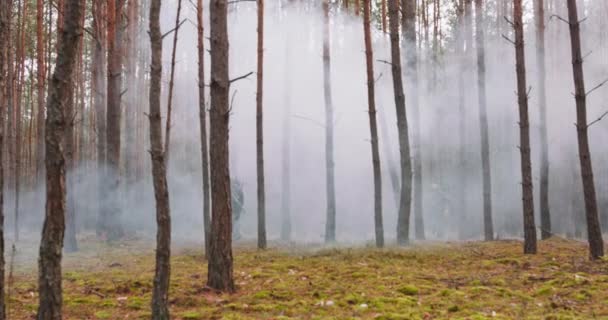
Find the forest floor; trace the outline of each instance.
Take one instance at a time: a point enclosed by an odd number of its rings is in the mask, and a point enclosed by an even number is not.
[[[170,299],[172,318],[188,320],[205,319],[481,319],[608,319],[608,260],[588,262],[586,246],[581,242],[552,239],[540,242],[538,255],[523,256],[520,242],[514,241],[451,243],[425,243],[406,248],[389,248],[381,250],[369,248],[280,248],[259,252],[245,244],[235,249],[235,276],[238,292],[232,295],[214,293],[205,287],[206,266],[200,249],[183,247],[173,249]],[[84,240],[78,253],[64,255],[64,319],[149,319],[154,260],[153,246],[135,240],[119,246],[112,246]],[[10,291],[9,319],[34,319],[37,302],[37,278],[35,261],[16,263]]]

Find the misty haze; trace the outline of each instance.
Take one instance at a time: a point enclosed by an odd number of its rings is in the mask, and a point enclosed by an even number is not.
[[[608,3],[604,0],[343,0],[339,1],[257,0],[0,0],[0,250],[0,320],[10,319],[552,319],[608,317],[608,278],[603,236],[608,227],[608,153],[604,146],[608,127]]]

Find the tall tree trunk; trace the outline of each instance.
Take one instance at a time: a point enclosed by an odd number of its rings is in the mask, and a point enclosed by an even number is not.
[[[594,181],[591,157],[588,138],[588,131],[586,101],[587,92],[585,90],[583,66],[583,59],[581,51],[580,23],[578,19],[577,5],[576,0],[567,0],[571,45],[574,85],[575,89],[576,111],[577,120],[576,123],[580,164],[585,206],[590,259],[598,259],[604,255],[604,248],[600,225]]]
[[[291,49],[290,42],[291,31],[288,30],[286,35],[285,44],[285,52],[286,62],[283,66],[284,70],[283,82],[286,88],[283,90],[284,103],[282,127],[282,144],[281,183],[281,240],[290,242],[292,234],[291,211],[291,123],[291,75],[289,72],[289,67],[291,64]]]
[[[0,0],[0,43],[7,44],[0,47],[0,320],[6,320],[5,291],[5,262],[4,257],[5,255],[4,234],[4,152],[5,142],[4,137],[5,123],[6,93],[8,80],[6,76],[8,60],[7,59],[7,50],[10,46],[10,13],[12,9],[12,0]]]
[[[402,76],[400,45],[399,42],[399,0],[388,0],[389,20],[389,26],[391,49],[391,65],[393,81],[394,96],[396,109],[400,156],[401,181],[400,198],[397,226],[397,242],[401,245],[407,244],[409,240],[412,182],[412,173],[411,156],[408,132],[408,126],[405,103],[405,99]]]
[[[139,38],[139,19],[138,15],[139,5],[139,0],[128,0],[127,11],[128,23],[127,28],[125,66],[126,70],[126,80],[127,86],[126,90],[125,125],[125,132],[124,165],[126,173],[126,180],[125,189],[129,190],[134,187],[135,182],[137,181],[136,170],[137,163],[135,159],[138,155],[137,153],[136,138],[137,125],[136,121],[137,117],[137,105],[138,95],[143,95],[143,92],[139,91],[138,84],[138,80],[136,75]]]
[[[13,161],[14,159],[14,189],[15,193],[14,198],[14,227],[15,241],[19,241],[20,231],[20,199],[21,185],[22,143],[21,139],[22,131],[22,97],[24,82],[24,73],[25,67],[24,63],[25,59],[25,22],[27,18],[27,1],[19,1],[20,5],[19,10],[18,29],[15,36],[19,38],[16,59],[16,63],[17,69],[14,77],[15,81],[16,93],[14,99],[14,120],[15,124],[13,140],[14,152]]]
[[[545,15],[544,0],[534,0],[534,10],[536,29],[536,58],[538,69],[539,104],[540,122],[540,145],[541,149],[540,162],[540,201],[541,233],[541,239],[548,239],[551,235],[551,220],[548,191],[549,187],[549,171],[548,148],[547,117],[546,84],[545,42]]]
[[[517,87],[519,110],[520,142],[520,147],[522,182],[523,216],[524,226],[524,254],[535,254],[537,251],[537,242],[534,215],[533,191],[530,146],[530,139],[528,111],[528,94],[527,90],[524,45],[524,35],[522,17],[522,0],[514,0],[513,9],[515,36],[516,62]]]
[[[104,79],[106,79],[106,29],[107,25],[106,14],[106,1],[100,0],[93,0],[92,6],[93,24],[93,54],[91,62],[91,88],[95,112],[96,128],[97,169],[97,186],[98,216],[96,226],[97,235],[101,235],[105,230],[105,204],[106,198],[105,175],[106,169],[105,165],[106,157],[106,87]]]
[[[457,37],[456,42],[459,65],[458,82],[458,139],[459,143],[458,156],[458,185],[456,198],[458,203],[456,207],[459,215],[458,232],[460,241],[466,239],[466,230],[468,226],[467,219],[466,193],[468,183],[466,171],[467,166],[466,155],[467,146],[466,131],[466,116],[465,93],[465,81],[464,76],[466,72],[466,54],[465,47],[467,47],[466,38],[463,34],[465,31],[465,0],[459,0],[457,30]]]
[[[150,144],[150,151],[152,166],[153,183],[156,202],[157,237],[156,262],[152,302],[152,320],[169,320],[168,299],[170,275],[170,258],[171,226],[169,197],[165,164],[162,139],[162,131],[160,103],[162,70],[162,37],[160,27],[160,20],[161,0],[151,0],[149,25],[151,45],[151,74],[149,98]]]
[[[492,210],[492,189],[490,159],[489,132],[488,123],[486,89],[486,76],[485,53],[484,35],[483,0],[475,0],[475,9],[477,56],[477,73],[479,118],[480,124],[481,157],[482,163],[482,178],[483,200],[483,220],[485,241],[489,241],[493,240],[494,236]]]
[[[232,236],[232,217],[229,160],[229,91],[230,87],[228,58],[229,50],[227,23],[227,0],[212,0],[210,6],[211,73],[210,92],[211,103],[210,116],[211,194],[212,213],[210,243],[210,251],[208,255],[208,286],[221,291],[230,292],[235,292],[233,275]]]
[[[329,17],[329,0],[323,0],[323,69],[325,116],[325,155],[326,177],[326,200],[327,204],[326,219],[325,243],[334,243],[336,240],[336,208],[335,185],[334,143],[334,134],[333,130],[334,120],[334,113],[332,103],[331,74],[330,40]],[[359,8],[357,3],[356,8]]]
[[[106,201],[104,205],[106,207],[105,218],[105,231],[108,240],[114,241],[122,237],[124,233],[120,222],[121,210],[119,192],[115,192],[120,189],[120,162],[121,140],[121,101],[122,79],[122,38],[123,34],[122,27],[122,9],[126,0],[107,0],[107,31],[108,49],[107,82],[106,139],[107,146],[106,163],[106,181],[105,185]]]
[[[41,183],[43,178],[44,154],[44,141],[45,95],[45,84],[46,76],[44,27],[44,0],[37,0],[37,16],[36,21],[37,47],[36,51],[37,55],[37,106],[38,110],[37,117],[36,164],[36,182]]]
[[[410,78],[412,98],[412,115],[413,119],[412,128],[413,170],[413,178],[414,182],[413,193],[415,234],[417,239],[421,240],[425,239],[423,212],[423,194],[422,173],[420,119],[420,115],[418,85],[418,58],[416,46],[416,28],[415,24],[416,16],[416,0],[401,0],[403,10],[402,17],[402,24],[406,70],[406,77]]]
[[[384,235],[382,211],[382,183],[381,168],[379,150],[378,129],[376,117],[375,94],[375,81],[373,63],[373,55],[371,39],[370,23],[371,15],[370,0],[364,0],[363,5],[363,17],[364,37],[367,72],[368,102],[368,109],[370,126],[372,162],[374,182],[374,212],[375,234],[376,246],[381,249],[384,245]]]
[[[40,246],[39,269],[39,303],[37,319],[42,320],[62,320],[62,287],[61,263],[65,220],[66,201],[65,178],[65,159],[63,153],[63,138],[66,122],[64,104],[70,97],[70,87],[74,86],[73,75],[78,51],[77,47],[82,31],[81,19],[84,14],[84,0],[67,0],[64,12],[65,16],[63,30],[59,35],[61,45],[58,51],[55,70],[49,86],[45,132],[46,158],[46,211]]]
[[[210,229],[210,196],[209,173],[209,161],[208,144],[207,123],[205,99],[205,83],[204,60],[205,51],[204,46],[203,2],[204,0],[197,0],[197,25],[198,33],[197,37],[198,43],[198,68],[199,108],[199,114],[201,147],[202,163],[203,207],[204,233],[205,253],[206,257],[210,251],[209,243]]]
[[[169,162],[170,146],[172,109],[173,103],[174,79],[175,72],[176,54],[178,40],[178,36],[180,25],[180,17],[182,2],[181,0],[177,0],[177,11],[176,16],[172,50],[171,61],[170,77],[169,82],[169,88],[167,110],[167,114],[165,130],[165,145],[164,149],[165,153],[164,157],[165,165],[165,169],[168,169]]]
[[[386,0],[381,0],[381,17],[382,29],[383,33],[386,33],[387,23],[386,7],[387,8]]]
[[[65,250],[68,252],[74,252],[78,250],[76,236],[75,211],[75,200],[73,196],[74,184],[74,178],[73,174],[75,167],[75,130],[74,126],[75,116],[75,87],[69,87],[69,97],[65,102],[64,110],[66,119],[64,137],[64,153],[66,169],[66,187],[68,191],[66,196],[67,200],[66,209],[66,221],[65,244]],[[61,12],[59,21],[64,20],[64,7],[60,7]],[[77,57],[81,55],[80,40],[77,45]],[[75,84],[77,68],[77,66],[73,76]],[[62,30],[62,27],[58,26],[58,30]]]
[[[266,229],[265,179],[264,172],[264,165],[263,114],[263,72],[264,50],[264,0],[257,0],[258,5],[257,16],[258,20],[257,29],[258,34],[257,41],[257,81],[256,104],[256,154],[257,182],[258,224],[257,228],[258,234],[258,248],[263,249],[267,248]]]

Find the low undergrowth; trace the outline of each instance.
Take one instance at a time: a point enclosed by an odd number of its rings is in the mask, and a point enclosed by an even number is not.
[[[376,249],[366,248],[347,249],[279,248],[261,252],[245,247],[235,249],[235,276],[238,292],[232,295],[219,294],[205,288],[206,264],[200,250],[181,248],[173,251],[170,300],[173,319],[394,319],[608,319],[608,261],[588,262],[586,246],[578,242],[553,239],[540,242],[538,256],[523,256],[520,242],[510,241],[419,245],[403,249],[399,248]],[[64,266],[64,319],[149,319],[154,259],[153,249],[134,242],[119,246],[109,246],[85,241],[80,253],[66,254]],[[10,293],[9,319],[34,319],[38,299],[36,285],[36,265],[17,265]]]

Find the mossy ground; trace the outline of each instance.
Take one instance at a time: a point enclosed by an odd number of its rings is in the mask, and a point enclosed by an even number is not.
[[[342,248],[330,249],[308,248],[280,248],[259,252],[244,245],[235,249],[235,278],[239,291],[232,295],[217,294],[205,288],[206,264],[199,249],[176,248],[173,253],[170,298],[172,319],[501,319],[608,319],[608,261],[588,262],[586,246],[579,242],[554,239],[540,242],[539,255],[523,256],[520,242],[510,241],[464,243],[422,244],[403,249]],[[65,255],[64,272],[64,319],[148,319],[154,263],[153,248],[136,242],[113,246],[84,242],[79,253]],[[37,301],[35,264],[16,265],[9,303],[10,319],[34,319]]]

